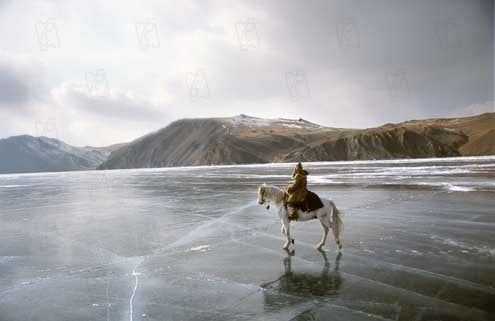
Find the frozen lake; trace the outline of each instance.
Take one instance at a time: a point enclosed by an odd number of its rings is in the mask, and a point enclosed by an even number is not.
[[[495,157],[428,160],[308,163],[309,189],[334,200],[344,215],[343,251],[339,253],[330,236],[324,253],[313,250],[321,235],[320,223],[313,221],[293,224],[294,254],[290,255],[281,249],[284,241],[275,212],[256,204],[256,187],[263,183],[281,186],[289,183],[292,164],[153,169],[0,175],[0,320],[80,321],[254,320],[495,320]]]

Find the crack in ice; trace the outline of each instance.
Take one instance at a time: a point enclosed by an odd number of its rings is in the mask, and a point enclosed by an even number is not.
[[[130,309],[129,316],[129,320],[132,321],[133,321],[133,302],[136,291],[138,287],[139,282],[139,278],[137,277],[142,273],[138,273],[134,270],[137,268],[137,264],[136,266],[132,272],[132,277],[133,275],[135,279],[135,283],[129,302],[129,311]]]

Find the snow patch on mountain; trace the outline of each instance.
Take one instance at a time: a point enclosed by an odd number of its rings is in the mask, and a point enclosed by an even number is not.
[[[249,116],[242,114],[233,117],[227,118],[227,121],[235,126],[260,127],[264,127],[277,125],[286,127],[291,128],[303,129],[314,128],[325,128],[325,127],[312,123],[301,118],[297,120],[291,119],[280,118],[272,119],[267,119]]]

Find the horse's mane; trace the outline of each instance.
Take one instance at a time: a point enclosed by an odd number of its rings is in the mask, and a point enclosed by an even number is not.
[[[260,187],[263,187],[268,198],[272,199],[273,198],[281,198],[282,194],[283,196],[284,191],[276,186],[270,185],[263,185]]]

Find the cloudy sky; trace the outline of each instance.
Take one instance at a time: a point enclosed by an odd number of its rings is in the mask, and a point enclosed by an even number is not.
[[[91,1],[44,1],[0,0],[0,138],[22,134],[55,136],[70,144],[101,146],[130,140],[165,126],[176,118],[230,116],[242,113],[260,117],[304,118],[323,125],[338,127],[368,127],[411,119],[471,115],[494,110],[493,51],[494,39],[493,0],[400,1],[327,1],[201,1]]]

